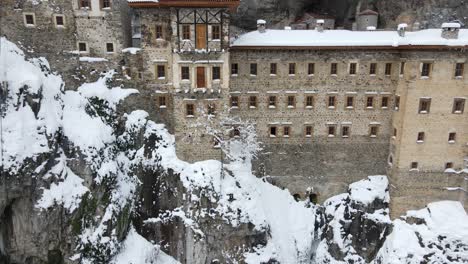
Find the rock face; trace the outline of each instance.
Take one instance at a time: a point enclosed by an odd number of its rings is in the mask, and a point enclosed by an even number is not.
[[[405,23],[412,24],[417,21],[424,27],[438,28],[444,22],[458,20],[464,24],[468,24],[468,3],[464,0],[434,0],[430,1],[416,0],[396,0],[392,1],[382,0],[314,0],[307,1],[301,0],[271,0],[266,1],[252,0],[242,1],[237,14],[233,20],[234,25],[247,30],[255,29],[257,18],[267,19],[270,27],[280,28],[288,24],[306,11],[330,15],[336,17],[336,26],[350,28],[356,14],[356,10],[372,9],[379,12],[379,28],[396,28],[398,23]]]

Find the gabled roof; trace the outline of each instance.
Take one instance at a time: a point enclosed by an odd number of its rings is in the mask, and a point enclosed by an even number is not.
[[[153,7],[227,7],[231,8],[236,7],[240,4],[240,0],[127,0],[130,7],[148,7],[146,8]]]
[[[468,29],[460,29],[459,35],[458,39],[446,39],[441,36],[443,29],[427,29],[413,32],[406,32],[405,37],[400,37],[397,31],[360,31],[338,30],[327,30],[320,32],[313,30],[267,30],[263,33],[257,31],[253,31],[242,35],[232,42],[231,47],[235,49],[312,49],[337,48],[337,49],[356,48],[391,48],[389,49],[417,47],[421,48],[450,47],[468,47]]]

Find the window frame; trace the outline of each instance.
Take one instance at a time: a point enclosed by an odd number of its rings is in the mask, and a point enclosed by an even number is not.
[[[188,66],[181,66],[181,80],[184,81],[189,81],[191,79],[190,76],[190,67]],[[186,78],[183,77],[188,77]]]
[[[425,140],[425,132],[418,132],[417,137],[417,138],[416,142],[419,143],[423,143]]]
[[[306,125],[304,129],[304,136],[307,138],[311,138],[313,135],[313,126],[309,125]]]
[[[277,74],[277,63],[270,63],[270,76],[276,76]]]
[[[465,67],[465,63],[458,62],[456,63],[455,64],[454,77],[457,78],[463,78],[464,74]]]
[[[375,105],[375,96],[369,95],[367,96],[366,97],[366,109],[374,109]]]
[[[314,96],[310,95],[306,95],[305,98],[305,108],[308,109],[312,109],[314,107],[314,103],[315,99]]]
[[[338,63],[334,62],[335,63],[331,63],[330,66],[330,75],[334,76],[338,75]]]
[[[89,0],[78,0],[78,5],[79,9],[91,9],[91,2],[93,1]],[[83,3],[87,3],[86,6],[84,5],[83,4]]]
[[[65,20],[65,16],[62,14],[54,14],[53,18],[53,22],[54,22],[56,28],[65,28],[65,24],[66,24]],[[57,19],[60,18],[62,19],[62,24],[58,24],[58,23]]]
[[[269,126],[269,136],[273,138],[276,137],[277,137],[278,133],[278,130],[276,126]],[[272,133],[273,132],[275,133]]]
[[[434,63],[428,62],[422,62],[421,65],[421,70],[420,72],[421,78],[429,78],[431,77],[432,69],[432,64]]]
[[[194,117],[195,115],[195,107],[193,103],[187,103],[186,106],[186,117]]]
[[[25,27],[31,27],[29,28],[36,27],[36,20],[35,13],[30,12],[26,12],[24,13],[23,14],[23,19]],[[28,23],[28,18],[29,16],[32,20],[32,24],[30,23]]]
[[[295,76],[296,74],[296,63],[289,63],[288,70],[289,76]]]
[[[89,47],[87,42],[83,41],[78,41],[77,44],[78,52],[83,54],[84,53],[89,53]],[[85,48],[85,50],[81,50],[81,45],[83,44]]]
[[[231,76],[238,76],[239,72],[239,67],[238,63],[231,63]]]
[[[327,137],[329,138],[336,137],[337,127],[337,125],[335,124],[331,124],[327,125]],[[334,132],[332,133],[329,132]]]
[[[182,25],[182,40],[191,40],[191,26],[189,25]]]
[[[256,109],[258,106],[258,100],[257,96],[253,95],[250,95],[249,98],[249,108],[252,109]]]
[[[286,105],[288,109],[291,109],[296,108],[296,96],[292,95],[287,95],[286,101]]]
[[[167,108],[167,97],[165,96],[158,96],[158,107],[161,108]]]
[[[289,126],[284,126],[283,129],[283,137],[288,138],[291,136],[291,127]]]
[[[456,142],[457,134],[456,132],[449,132],[448,141],[449,144],[452,144]]]
[[[388,109],[389,104],[390,100],[389,96],[382,96],[381,99],[381,108],[384,109]],[[384,103],[385,101],[385,105]]]
[[[115,53],[115,47],[114,43],[110,42],[107,42],[106,45],[106,53],[111,54],[111,53]],[[111,45],[112,49],[112,51],[109,51],[109,44]]]
[[[216,25],[212,25],[211,27],[212,31],[212,40],[220,40],[221,38],[221,26],[217,24]]]
[[[156,67],[156,79],[161,80],[167,79],[166,78],[166,66],[162,64],[157,64]],[[161,74],[162,72],[162,76]]]
[[[327,102],[327,108],[330,109],[335,109],[336,107],[336,96],[334,95],[328,95]]]
[[[390,76],[392,75],[393,65],[392,63],[386,63],[385,66],[385,72],[384,70],[385,76]]]
[[[349,75],[353,76],[357,74],[357,62],[350,62],[349,65]]]
[[[208,103],[206,107],[207,107],[207,115],[210,116],[216,116],[216,104],[214,103]]]
[[[369,75],[371,76],[375,76],[377,73],[377,64],[376,62],[372,62],[371,64],[370,62],[369,71]]]
[[[257,76],[258,72],[258,64],[256,63],[250,63],[250,76]]]
[[[452,113],[453,114],[463,114],[464,112],[465,105],[466,103],[466,99],[462,98],[454,98],[453,102]],[[458,108],[459,107],[461,108]]]
[[[418,114],[428,114],[430,113],[431,99],[432,98],[420,98],[419,103]],[[424,106],[426,107],[423,107]]]
[[[162,40],[164,39],[163,26],[160,24],[156,24],[155,27],[155,36],[156,40]]]
[[[277,104],[277,96],[273,95],[269,95],[268,98],[268,108],[271,109],[272,109],[276,108]],[[274,100],[271,99],[273,98]]]
[[[231,108],[235,108],[238,109],[239,107],[239,96],[230,96],[230,106]]]
[[[219,66],[213,66],[212,69],[212,80],[215,81],[221,80],[221,67]]]
[[[311,76],[315,75],[315,63],[308,63],[308,75]]]
[[[110,0],[100,0],[100,9],[103,10],[107,10],[111,9],[112,1]],[[108,6],[105,7],[104,5],[107,1],[108,5]]]
[[[369,137],[374,138],[376,138],[378,136],[379,130],[379,126],[377,125],[370,125],[369,128]]]
[[[350,136],[351,131],[351,127],[348,125],[342,125],[341,128],[341,137],[344,138],[349,138]],[[346,136],[345,134],[346,131]]]

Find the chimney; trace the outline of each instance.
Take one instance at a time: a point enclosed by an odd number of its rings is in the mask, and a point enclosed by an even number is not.
[[[260,33],[265,33],[266,29],[266,21],[262,19],[258,19],[260,20],[257,20],[257,28]]]
[[[419,31],[421,27],[421,24],[420,23],[416,21],[416,22],[413,23],[412,31]]]
[[[443,23],[442,26],[442,35],[441,33],[442,38],[449,39],[458,39],[459,31],[461,26],[459,23],[453,22],[455,23]]]
[[[405,37],[406,30],[408,26],[406,23],[401,23],[403,24],[399,24],[397,30],[398,31],[398,35],[401,37]]]
[[[324,30],[324,21],[323,19],[320,19],[316,20],[316,30],[319,32],[323,32]]]

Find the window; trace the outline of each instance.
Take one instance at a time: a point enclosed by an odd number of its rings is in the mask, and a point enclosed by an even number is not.
[[[419,108],[419,113],[424,114],[429,113],[430,109],[431,99],[423,98],[420,99]]]
[[[275,126],[271,126],[270,129],[270,137],[276,137],[277,133],[277,128]]]
[[[252,108],[256,108],[257,106],[257,97],[255,96],[250,96],[249,99],[249,107]]]
[[[374,97],[372,96],[368,96],[366,102],[366,108],[373,108],[374,106]]]
[[[417,136],[417,142],[420,143],[424,142],[425,137],[425,133],[423,132],[419,132]]]
[[[114,51],[114,44],[112,43],[106,43],[106,52],[109,53],[113,53]]]
[[[378,131],[378,126],[372,126],[370,127],[370,131],[369,133],[370,137],[377,137]]]
[[[386,63],[385,68],[385,74],[386,76],[390,76],[392,72],[392,63]]]
[[[215,40],[219,40],[221,38],[220,27],[219,25],[213,25],[212,28],[212,39]]]
[[[330,74],[333,75],[337,75],[337,63],[331,63]]]
[[[348,96],[346,99],[346,108],[351,109],[354,107],[354,97],[352,96]]]
[[[308,75],[314,75],[315,73],[315,63],[309,63],[308,66]]]
[[[285,126],[284,128],[283,126],[283,137],[289,137],[290,135],[290,128],[289,126]]]
[[[455,77],[463,77],[464,71],[464,63],[456,63],[455,68]]]
[[[64,16],[62,15],[55,15],[55,23],[57,27],[63,27],[65,23],[64,18]]]
[[[396,138],[397,136],[397,129],[395,128],[393,128],[393,137]]]
[[[166,108],[167,104],[166,106],[166,97],[164,96],[159,96],[158,98],[158,102],[159,108]]]
[[[256,77],[257,73],[257,64],[255,63],[251,63],[250,66],[250,73],[251,75],[255,75]]]
[[[396,95],[398,96],[395,96],[395,101],[394,108],[395,110],[399,110],[400,104],[400,96]]]
[[[412,170],[417,170],[418,168],[418,162],[411,162],[411,166],[410,164]]]
[[[156,25],[156,30],[155,35],[156,33],[156,39],[162,39],[163,37],[163,29],[161,25]]]
[[[389,98],[390,97],[385,96],[383,98],[382,96],[381,104],[381,108],[387,109],[388,108]]]
[[[448,139],[449,143],[454,143],[456,140],[456,133],[454,132],[450,132],[449,135]]]
[[[268,102],[269,108],[276,108],[276,96],[269,96],[269,104]]]
[[[90,8],[90,0],[79,0],[79,7],[82,8]]]
[[[404,72],[406,63],[405,62],[401,62],[400,65],[400,75],[404,75]]]
[[[336,126],[333,125],[329,125],[328,128],[328,137],[335,137],[336,130]]]
[[[195,116],[194,115],[194,105],[192,104],[187,104],[186,107],[186,116],[191,117]]]
[[[372,75],[376,75],[377,69],[377,63],[371,63],[370,66],[369,74]]]
[[[348,126],[342,126],[342,137],[344,138],[348,138],[350,134],[350,127]]]
[[[221,78],[221,68],[218,66],[216,66],[212,68],[212,79],[215,80],[220,80]]]
[[[294,63],[289,63],[289,75],[295,75],[296,73],[296,64]]]
[[[422,64],[421,75],[423,77],[428,77],[430,76],[431,68],[431,63],[424,63]]]
[[[277,73],[277,63],[271,63],[270,66],[270,74],[272,75],[276,75]]]
[[[184,80],[189,80],[190,78],[190,71],[188,66],[182,66],[181,69],[181,79]]]
[[[111,0],[101,0],[101,8],[110,8],[110,4]]]
[[[190,25],[183,25],[182,28],[182,36],[183,40],[190,40],[191,38],[191,32]]]
[[[210,116],[214,116],[216,111],[215,112],[216,108],[215,104],[208,104],[207,107],[207,114]]]
[[[239,106],[239,97],[237,96],[231,96],[230,100],[230,104],[232,108],[238,108]]]
[[[313,107],[314,97],[312,96],[306,96],[306,99],[305,104],[306,108],[311,108]]]
[[[454,100],[452,113],[456,114],[460,114],[464,112],[465,99],[461,98],[455,98]]]
[[[335,108],[336,101],[336,97],[334,96],[329,96],[328,99],[328,108]]]
[[[447,162],[445,165],[445,169],[452,169],[453,167],[453,163],[451,162]]]
[[[313,130],[312,126],[306,126],[305,129],[305,137],[312,137],[312,134]]]
[[[157,78],[160,79],[164,79],[165,77],[165,66],[163,65],[157,65]]]
[[[238,73],[238,65],[237,63],[233,63],[232,65],[231,63],[231,74],[233,75],[237,75]]]
[[[350,63],[349,68],[349,74],[351,75],[355,75],[357,71],[357,63]]]
[[[24,19],[26,26],[35,26],[35,18],[34,14],[24,14]]]
[[[287,99],[287,107],[290,108],[295,108],[295,96],[288,96]]]
[[[241,137],[240,136],[240,130],[236,128],[234,128],[232,132],[232,137],[237,138]]]
[[[87,52],[87,44],[84,42],[79,42],[78,44],[78,48],[79,52]]]

